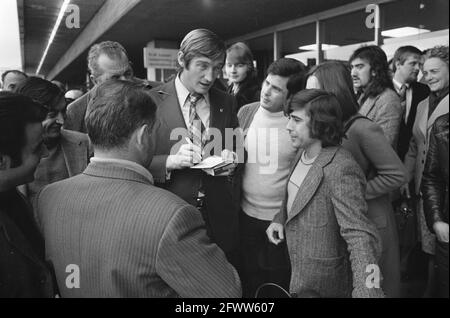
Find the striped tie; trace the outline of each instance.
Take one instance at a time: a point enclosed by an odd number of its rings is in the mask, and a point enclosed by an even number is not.
[[[190,107],[189,126],[189,137],[193,143],[193,144],[198,146],[202,151],[206,143],[207,137],[207,132],[197,112],[196,107],[197,103],[204,97],[199,94],[194,93],[189,95],[188,102]]]

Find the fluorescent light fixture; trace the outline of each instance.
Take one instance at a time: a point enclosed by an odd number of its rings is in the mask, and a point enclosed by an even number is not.
[[[417,35],[430,32],[430,30],[425,29],[421,29],[413,27],[403,27],[399,28],[382,31],[382,36],[387,37],[397,38],[415,35]]]
[[[317,49],[317,44],[310,44],[312,45],[307,45],[299,47],[300,50],[305,50],[312,51]],[[330,49],[339,47],[338,45],[326,44],[322,44],[322,50],[328,50]]]
[[[38,75],[42,67],[49,50],[50,47],[53,41],[58,29],[61,22],[64,16],[66,10],[70,2],[70,0],[64,0],[64,2],[60,10],[58,17],[51,34],[46,48],[41,59],[38,67],[36,71],[37,76]]]

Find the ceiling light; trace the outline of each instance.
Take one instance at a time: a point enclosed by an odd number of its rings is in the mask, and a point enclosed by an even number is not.
[[[64,2],[60,10],[58,17],[51,34],[46,48],[44,52],[38,67],[35,74],[39,74],[44,62],[50,47],[53,41],[58,29],[61,22],[64,16],[66,10],[70,2],[70,0],[64,0]]]
[[[382,31],[382,36],[396,38],[409,36],[422,34],[423,33],[427,33],[431,31],[426,29],[421,28],[409,27],[401,27],[403,28],[399,28],[388,30]]]
[[[307,50],[309,51],[318,49],[317,48],[317,44],[310,44],[312,45],[307,45],[299,47],[300,50]],[[326,44],[322,44],[322,50],[327,50],[339,47],[338,45]]]

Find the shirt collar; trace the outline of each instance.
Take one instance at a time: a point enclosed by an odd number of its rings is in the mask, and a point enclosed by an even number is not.
[[[152,185],[154,184],[154,180],[152,174],[145,168],[143,166],[132,161],[120,159],[116,159],[104,158],[94,157],[89,160],[93,163],[104,164],[113,164],[118,165],[133,171],[141,175],[147,179]]]
[[[403,85],[405,85],[407,89],[410,87],[410,83],[409,85],[408,83],[402,84],[399,82],[394,78],[393,79],[393,83],[395,88],[397,92],[398,93],[399,93],[401,88],[402,88]]]

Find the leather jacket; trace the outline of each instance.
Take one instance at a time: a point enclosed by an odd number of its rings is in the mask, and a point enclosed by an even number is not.
[[[449,200],[449,114],[447,114],[438,118],[435,123],[431,131],[429,147],[422,183],[422,190],[425,215],[428,226],[433,233],[433,226],[435,222],[442,221],[448,224]]]

